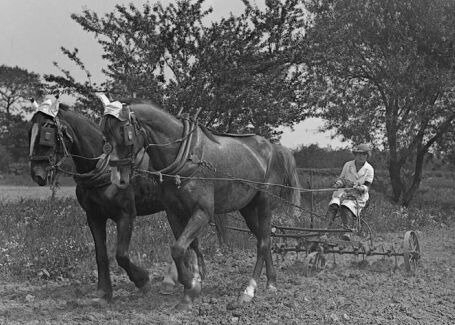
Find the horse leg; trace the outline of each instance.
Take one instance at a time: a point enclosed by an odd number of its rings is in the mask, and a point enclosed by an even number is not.
[[[201,250],[200,250],[198,238],[196,238],[192,241],[190,245],[191,249],[193,249],[197,257],[197,260],[199,267],[201,279],[204,280],[206,275],[206,267],[204,259]],[[174,238],[177,240],[182,232],[184,228],[184,226],[179,218],[177,217],[172,213],[167,213],[168,221],[170,225],[174,235]]]
[[[265,260],[266,269],[267,285],[267,289],[271,291],[276,291],[276,272],[273,265],[273,261],[271,249],[271,226],[272,216],[270,204],[270,199],[267,194],[261,192],[261,203],[263,203],[259,206],[258,219],[258,223],[259,227],[258,231],[259,235],[258,241],[260,242],[259,246],[262,252],[262,254]]]
[[[196,255],[198,267],[199,267],[199,271],[201,279],[202,280],[204,280],[206,276],[207,271],[206,268],[205,261],[203,257],[202,253],[200,250],[198,238],[195,238],[191,244],[190,243],[190,248],[193,249]]]
[[[167,270],[167,272],[162,281],[161,286],[162,287],[160,291],[163,294],[169,294],[173,293],[174,289],[177,284],[178,280],[178,273],[177,268],[174,261],[172,261]],[[167,210],[167,218],[175,239],[179,237],[184,227],[178,217],[173,213]]]
[[[239,303],[250,302],[254,297],[255,291],[257,286],[257,282],[261,274],[264,262],[265,260],[268,283],[267,282],[267,287],[272,290],[275,288],[274,284],[276,280],[276,275],[272,263],[272,258],[270,249],[271,241],[270,243],[271,220],[270,204],[268,199],[265,194],[259,193],[250,204],[240,210],[241,213],[245,220],[247,225],[257,239],[257,258],[252,277],[246,289],[244,290],[239,299]]]
[[[251,278],[247,287],[242,293],[238,300],[240,304],[247,302],[249,302],[253,299],[257,285],[258,280],[263,266],[263,257],[259,254],[259,250],[257,250],[257,260],[254,269],[252,278]],[[256,198],[245,207],[239,210],[244,219],[248,227],[257,239],[258,237],[258,220],[257,209]]]
[[[139,267],[130,261],[128,254],[129,246],[132,234],[134,217],[128,214],[124,214],[116,221],[117,227],[117,242],[116,259],[118,264],[126,271],[129,278],[138,288],[145,292],[149,291],[149,276],[147,271]]]
[[[172,256],[176,264],[178,272],[178,279],[184,286],[184,295],[181,301],[177,306],[180,309],[187,309],[191,308],[193,300],[198,297],[201,291],[201,281],[197,257],[193,249],[187,250],[190,245],[197,237],[205,225],[209,224],[210,216],[206,211],[200,209],[195,209],[185,228],[171,249]]]
[[[178,273],[177,268],[174,261],[172,261],[172,264],[168,266],[167,273],[163,279],[160,292],[163,294],[169,294],[173,293],[174,289],[177,284],[178,280]],[[204,259],[199,247],[199,243],[196,237],[190,245],[190,248],[193,249],[196,255],[200,273],[201,280],[205,279],[206,272],[206,268]],[[184,228],[180,220],[172,213],[168,213],[167,217],[175,238],[178,239]]]
[[[112,297],[112,287],[109,270],[109,264],[106,245],[106,218],[100,218],[96,217],[91,213],[87,213],[87,220],[95,245],[96,259],[98,275],[97,296],[107,301],[111,301]]]

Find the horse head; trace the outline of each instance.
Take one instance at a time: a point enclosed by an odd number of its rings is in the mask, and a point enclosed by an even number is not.
[[[61,123],[58,117],[58,102],[47,99],[40,105],[34,104],[38,109],[31,119],[31,127],[29,131],[29,154],[31,177],[38,185],[43,186],[47,184],[55,174],[56,169],[68,155],[68,149],[72,144],[72,138],[67,131],[65,126]]]
[[[143,148],[145,142],[144,135],[141,131],[138,121],[134,118],[134,114],[128,106],[120,107],[114,114],[107,109],[101,121],[101,127],[106,140],[103,150],[105,154],[110,155],[109,164],[111,167],[111,182],[121,189],[126,188],[130,182],[131,175],[138,159],[138,153],[142,150],[145,152]]]

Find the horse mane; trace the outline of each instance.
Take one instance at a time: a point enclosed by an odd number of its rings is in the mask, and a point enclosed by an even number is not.
[[[214,134],[213,131],[204,125],[199,125],[200,128],[207,137],[208,138],[212,141],[218,144],[220,144],[220,142],[216,139]]]
[[[125,104],[130,105],[140,104],[144,104],[158,107],[159,108],[164,110],[159,103],[153,100],[149,99],[145,99],[126,97],[128,98],[119,98],[118,101]]]
[[[68,111],[70,111],[70,106],[64,103],[60,103],[58,104],[59,106],[59,110]]]
[[[199,124],[200,127],[203,132],[209,139],[218,144],[220,143],[216,138],[215,136],[227,137],[232,138],[250,138],[255,136],[258,134],[250,133],[230,133],[218,131],[212,128]]]
[[[63,118],[68,117],[70,117],[82,122],[85,124],[89,124],[92,127],[100,131],[101,132],[100,126],[91,119],[87,117],[82,114],[69,109],[71,107],[65,104],[65,108],[59,112]],[[61,105],[60,108],[62,108]]]
[[[108,137],[112,137],[116,136],[119,132],[117,128],[118,124],[116,117],[109,115],[104,115],[101,121],[101,126],[102,132],[106,134]]]

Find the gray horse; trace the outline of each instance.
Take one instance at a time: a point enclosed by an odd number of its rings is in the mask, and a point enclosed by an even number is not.
[[[154,104],[135,104],[121,108],[118,112],[109,111],[103,116],[102,127],[103,133],[111,146],[109,150],[113,182],[120,187],[129,185],[133,165],[141,158],[139,153],[144,147],[150,158],[149,174],[156,178],[160,185],[161,198],[169,218],[174,224],[176,243],[170,248],[178,271],[178,279],[184,286],[184,295],[177,308],[190,309],[193,301],[201,292],[201,279],[199,273],[199,266],[193,250],[188,245],[205,230],[214,213],[221,214],[238,210],[244,218],[248,227],[257,239],[257,258],[252,277],[237,301],[240,304],[249,302],[253,297],[265,261],[268,289],[275,290],[276,274],[272,263],[271,248],[271,212],[279,200],[287,200],[295,206],[300,206],[299,182],[292,153],[282,146],[273,144],[261,136],[251,135],[247,136],[217,135],[201,127],[188,117],[176,118]]]

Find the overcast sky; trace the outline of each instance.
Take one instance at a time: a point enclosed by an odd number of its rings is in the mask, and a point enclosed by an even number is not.
[[[64,47],[71,50],[76,47],[79,49],[80,56],[87,68],[93,75],[94,82],[98,82],[102,80],[101,68],[105,65],[101,58],[102,50],[91,34],[86,32],[75,22],[69,17],[73,13],[80,13],[83,9],[87,8],[101,14],[112,11],[116,3],[129,4],[131,0],[0,0],[0,20],[1,24],[0,35],[0,65],[16,66],[41,74],[58,73],[52,62],[56,61],[64,68],[70,70],[76,78],[84,78],[83,74],[77,69],[61,54],[60,47]],[[330,145],[334,147],[344,146],[337,140],[331,139],[329,134],[322,134],[317,131],[322,121],[315,119],[309,119],[297,125],[294,132],[286,129],[281,141],[283,145],[294,148],[301,144],[317,143],[321,146]],[[243,11],[244,6],[241,0],[206,0],[206,5],[214,8],[211,19],[216,20],[232,13],[237,14]],[[153,3],[157,1],[136,0],[132,1],[138,6],[148,2]],[[264,7],[264,0],[255,0],[259,7]],[[173,0],[160,0],[165,6]]]

